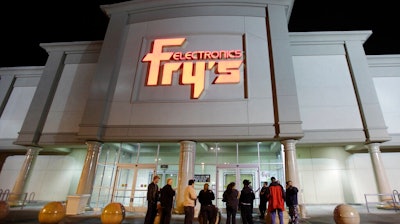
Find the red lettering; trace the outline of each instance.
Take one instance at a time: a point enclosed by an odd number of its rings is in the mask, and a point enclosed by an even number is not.
[[[181,52],[174,52],[172,57],[174,61],[175,60],[178,61],[181,56]]]
[[[150,63],[148,73],[146,84],[148,86],[154,86],[159,84],[160,68],[162,68],[161,79],[161,85],[172,85],[172,76],[182,69],[180,84],[185,85],[191,85],[191,98],[198,99],[204,91],[206,79],[206,70],[212,70],[215,66],[215,72],[217,76],[213,82],[213,84],[234,84],[240,82],[240,67],[244,60],[228,60],[231,59],[240,59],[243,55],[243,51],[241,50],[198,51],[176,52],[163,52],[163,47],[174,46],[182,46],[186,39],[184,38],[174,38],[170,39],[158,39],[153,42],[152,52],[146,54],[142,61]],[[191,62],[194,60],[200,60],[202,61]],[[169,61],[176,61],[174,62],[167,62]],[[207,62],[206,60],[212,60]]]

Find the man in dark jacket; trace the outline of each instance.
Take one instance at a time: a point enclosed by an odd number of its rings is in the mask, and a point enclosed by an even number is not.
[[[250,183],[252,183],[248,180],[246,178],[243,182],[243,186],[244,185],[240,195],[239,201],[239,205],[241,210],[241,215],[243,224],[253,224],[252,215],[253,202],[255,198],[255,195],[253,191],[249,186]]]
[[[298,216],[298,207],[297,209],[298,203],[298,196],[297,198],[298,192],[298,188],[297,188],[292,185],[292,181],[287,181],[286,186],[286,204],[288,207],[289,208],[290,224],[297,224],[299,223]]]
[[[153,181],[148,185],[147,197],[148,205],[146,214],[144,224],[153,224],[154,222],[154,220],[157,214],[157,202],[159,199],[159,189],[157,184],[158,184],[160,177],[156,175],[153,177]]]
[[[160,201],[162,209],[160,223],[163,224],[169,224],[171,219],[171,215],[173,206],[173,198],[175,195],[175,191],[172,187],[173,180],[172,178],[168,178],[167,180],[167,184],[161,189],[160,194]]]
[[[269,195],[269,191],[268,182],[264,182],[259,194],[260,200],[259,208],[260,214],[260,218],[263,219],[264,219],[267,206],[268,199]]]
[[[212,200],[215,200],[215,196],[212,190],[209,190],[209,184],[205,182],[203,190],[200,191],[197,197],[201,205],[199,217],[199,219],[201,215],[201,221],[203,221],[199,224],[205,224],[210,223],[208,224],[213,224],[215,223],[216,213],[215,206],[212,204]]]

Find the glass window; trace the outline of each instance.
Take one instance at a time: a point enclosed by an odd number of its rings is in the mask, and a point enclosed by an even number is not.
[[[215,143],[214,150],[216,150],[218,164],[227,164],[225,165],[232,164],[237,164],[238,159],[237,156],[237,150],[236,143],[228,142],[229,143],[226,142],[222,143]]]
[[[177,164],[175,165],[179,164],[180,148],[180,144],[178,143],[160,143],[160,148],[158,158],[158,164]],[[156,151],[152,153],[154,154],[158,151]]]
[[[258,156],[258,150],[257,143],[255,142],[240,142],[242,143],[237,143],[238,145],[238,161],[239,163],[248,164],[257,164],[259,163]]]
[[[98,164],[112,164],[114,165],[118,160],[119,156],[119,150],[120,144],[106,143],[107,144],[103,144],[103,145],[100,152]]]
[[[127,206],[137,209],[141,208],[146,209],[145,196],[147,186],[152,180],[152,175],[155,170],[160,177],[159,186],[164,187],[168,178],[173,178],[173,188],[178,187],[180,155],[180,142],[170,142],[168,143],[105,143],[102,148],[99,159],[92,196],[91,205],[96,208],[103,207],[110,202],[112,193],[126,201]],[[219,205],[223,204],[221,200],[222,194],[229,182],[236,181],[238,191],[241,189],[243,179],[248,179],[252,182],[252,186],[256,189],[265,181],[269,182],[272,175],[281,181],[285,181],[284,172],[283,154],[280,142],[197,142],[196,147],[194,174],[199,180],[194,184],[197,192],[202,189],[205,182],[209,183],[217,198],[216,201]],[[113,184],[118,167],[121,171],[119,176],[124,177],[117,185]],[[116,192],[115,185],[119,188],[118,195]],[[121,176],[125,171],[126,175]]]
[[[138,148],[139,148],[138,144],[126,143],[121,143],[120,148],[119,161],[117,162],[121,163],[136,164],[138,153]]]
[[[138,163],[143,164],[158,164],[158,148],[160,147],[159,144],[155,143],[142,143],[138,144],[140,148],[138,149],[139,151],[139,156]]]

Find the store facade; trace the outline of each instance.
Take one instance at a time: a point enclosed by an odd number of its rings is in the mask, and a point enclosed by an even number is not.
[[[240,188],[242,179],[250,179],[255,190],[273,175],[283,182],[290,180],[301,189],[300,204],[331,203],[363,203],[365,193],[389,194],[400,185],[394,174],[400,169],[396,161],[400,156],[400,112],[397,100],[400,95],[395,83],[399,84],[400,56],[366,57],[362,45],[372,32],[368,31],[289,33],[287,27],[293,2],[256,0],[236,1],[133,1],[100,6],[111,19],[103,41],[40,44],[50,54],[45,67],[4,68],[0,70],[2,128],[0,134],[3,164],[0,176],[0,189],[9,189],[17,199],[23,192],[34,192],[38,200],[63,200],[71,194],[91,194],[90,205],[94,208],[101,208],[111,201],[119,201],[132,211],[145,209],[144,193],[154,173],[162,176],[161,187],[168,176],[172,178],[179,193],[192,178],[199,180],[196,188],[201,190],[203,182],[210,182],[219,199],[229,181],[235,181]],[[178,192],[176,199],[176,212],[181,212],[181,198]],[[41,188],[44,183],[48,189],[46,194]],[[218,198],[215,204],[224,207]]]

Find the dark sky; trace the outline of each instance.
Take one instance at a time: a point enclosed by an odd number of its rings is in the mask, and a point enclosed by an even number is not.
[[[1,4],[0,23],[0,67],[27,66],[40,66],[45,64],[48,54],[38,46],[42,43],[99,40],[103,40],[109,18],[100,10],[100,5],[121,2],[117,0],[56,0],[50,1],[36,0],[12,0]],[[390,54],[400,54],[400,14],[395,4],[395,0],[382,1],[360,0],[295,0],[289,27],[289,32],[326,31],[370,30],[374,32],[364,45],[365,50],[367,55]]]

